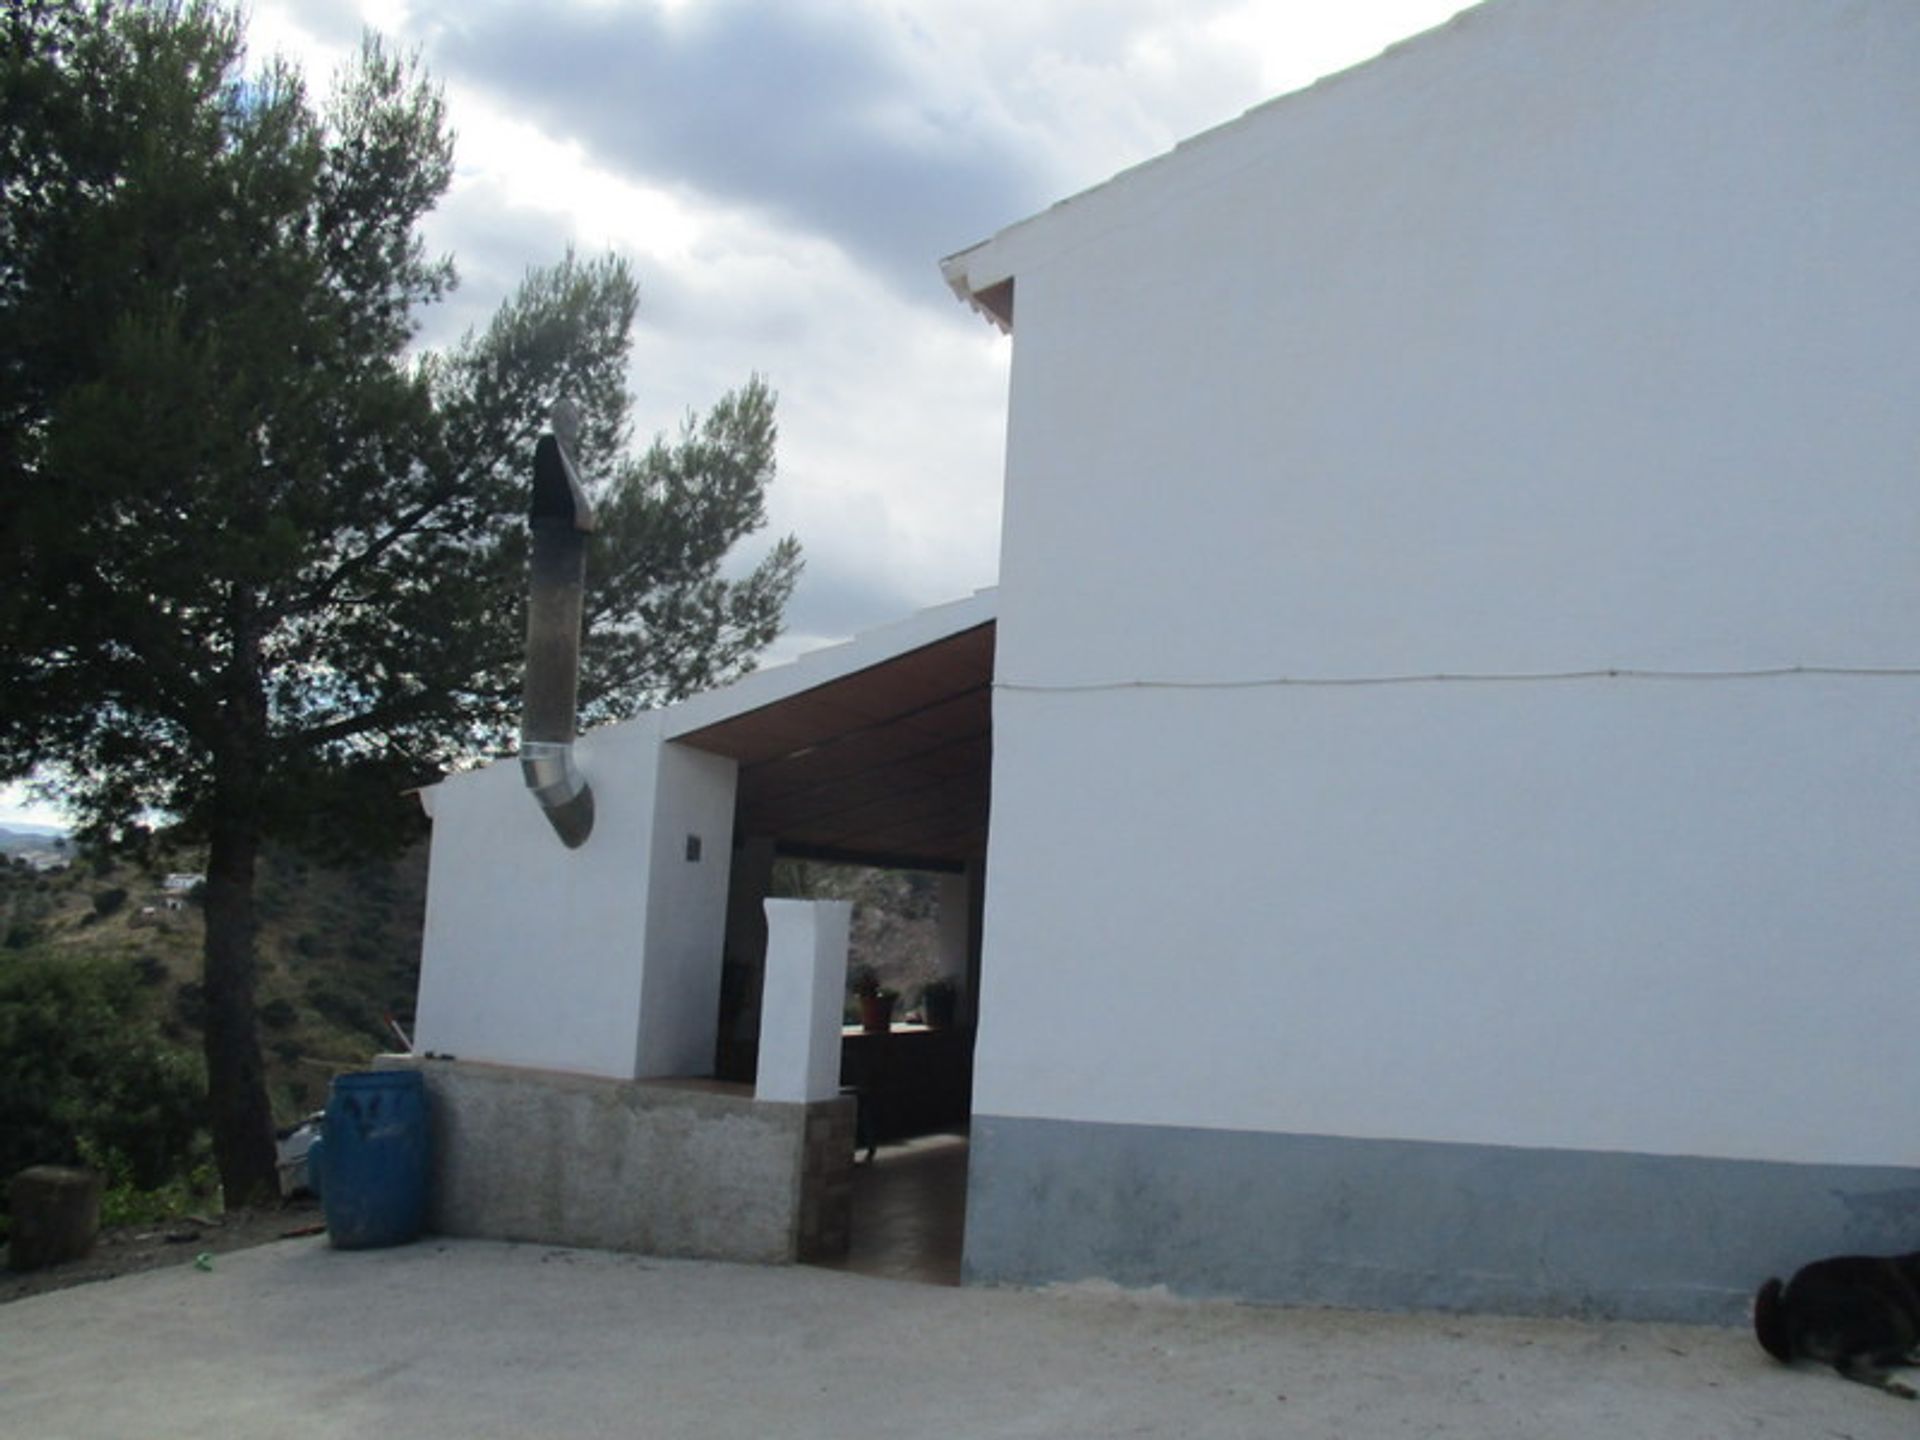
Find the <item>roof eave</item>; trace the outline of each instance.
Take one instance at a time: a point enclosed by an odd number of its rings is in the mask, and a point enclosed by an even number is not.
[[[941,260],[941,272],[950,287],[959,298],[1004,333],[1011,334],[1013,329],[1013,278],[995,258],[996,241],[989,239]]]

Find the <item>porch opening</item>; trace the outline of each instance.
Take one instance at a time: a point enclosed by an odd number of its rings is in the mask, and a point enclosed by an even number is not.
[[[990,782],[993,624],[989,622],[673,738],[739,762],[715,1074],[721,1080],[751,1085],[756,1076],[768,898],[845,898],[855,904],[848,975],[894,997],[884,1022],[862,1014],[850,983],[842,1035],[841,1082],[860,1104],[850,1247],[844,1266],[869,1272],[957,1284],[962,1241]]]

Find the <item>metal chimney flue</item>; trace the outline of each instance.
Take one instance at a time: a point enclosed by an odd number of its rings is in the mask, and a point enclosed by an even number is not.
[[[530,510],[530,568],[527,649],[520,756],[525,781],[562,843],[576,849],[590,836],[594,818],[593,794],[574,757],[587,538],[594,526],[593,515],[570,453],[577,442],[577,412],[565,401],[554,407],[551,432],[541,436],[536,446]]]

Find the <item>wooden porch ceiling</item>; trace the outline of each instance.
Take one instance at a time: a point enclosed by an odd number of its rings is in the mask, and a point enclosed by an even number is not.
[[[881,863],[950,866],[984,854],[988,824],[994,623],[988,622],[782,700],[679,736],[678,741],[740,761],[736,834],[772,838],[783,852]]]

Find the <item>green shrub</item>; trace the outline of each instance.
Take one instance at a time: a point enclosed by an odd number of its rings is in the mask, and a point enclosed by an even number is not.
[[[27,956],[0,963],[0,1174],[10,1174],[35,1163],[92,1163],[140,1190],[157,1188],[181,1174],[203,1117],[205,1085],[199,1056],[165,1042],[141,1004],[136,976],[122,960],[103,957]]]
[[[86,1153],[87,1163],[102,1171],[106,1181],[101,1200],[101,1221],[104,1226],[152,1225],[198,1210],[219,1208],[218,1181],[210,1158],[196,1156],[170,1178],[155,1187],[143,1188],[136,1182],[124,1158],[115,1153]]]
[[[321,982],[315,981],[308,984],[305,991],[308,1004],[321,1016],[341,1028],[366,1033],[381,1034],[382,1029],[357,998],[333,990]]]

